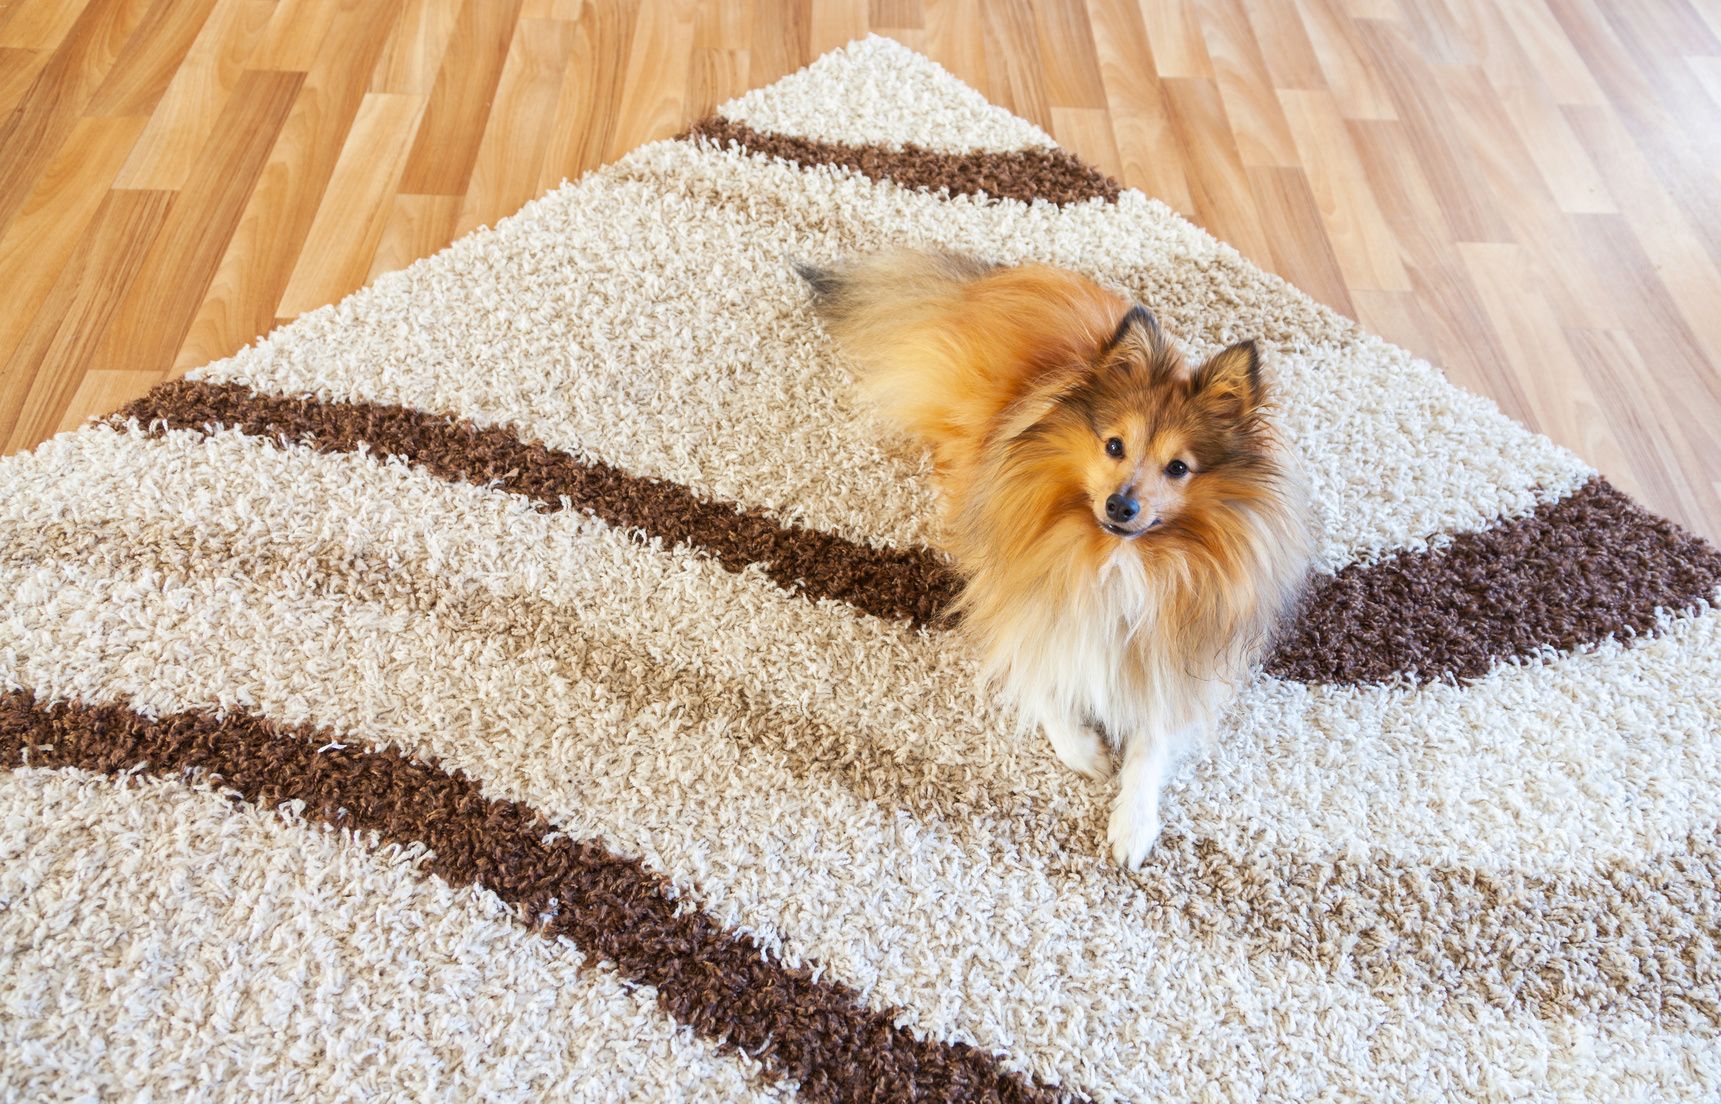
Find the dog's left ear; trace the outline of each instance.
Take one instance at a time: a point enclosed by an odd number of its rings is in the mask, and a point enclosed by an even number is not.
[[[1258,348],[1252,339],[1228,347],[1215,354],[1199,367],[1193,375],[1194,390],[1198,393],[1234,407],[1239,415],[1250,413],[1260,405],[1263,397]]]

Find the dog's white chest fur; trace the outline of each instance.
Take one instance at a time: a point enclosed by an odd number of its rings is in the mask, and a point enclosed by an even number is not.
[[[1179,688],[1186,680],[1169,676],[1182,657],[1168,653],[1171,636],[1159,622],[1167,605],[1138,559],[1120,547],[1085,590],[1069,596],[1022,621],[1021,631],[999,673],[1027,723],[1045,725],[1049,715],[1085,721],[1106,731],[1115,750],[1120,750],[1132,732],[1180,727],[1185,718]]]

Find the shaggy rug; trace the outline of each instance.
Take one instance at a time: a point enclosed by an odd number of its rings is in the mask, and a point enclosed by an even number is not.
[[[1721,555],[1624,498],[1581,461],[1244,260],[1155,201],[1111,182],[916,54],[874,37],[734,102],[678,140],[658,142],[108,418],[0,465],[0,1096],[19,1098],[1054,1100],[1673,1100],[1721,1092],[1721,614]],[[1223,723],[1217,746],[1168,791],[1165,836],[1142,875],[1124,875],[1102,858],[1107,789],[1066,772],[986,694],[937,616],[949,597],[923,458],[866,427],[792,267],[896,241],[1079,268],[1140,298],[1198,355],[1243,336],[1261,339],[1319,507],[1319,579],[1308,608]]]

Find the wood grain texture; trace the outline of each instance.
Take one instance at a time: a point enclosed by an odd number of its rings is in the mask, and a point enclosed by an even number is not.
[[[90,118],[78,119],[61,148],[47,161],[29,193],[19,202],[16,216],[0,232],[0,286],[6,289],[9,310],[0,311],[0,412],[0,434],[9,438],[17,415],[39,383],[36,360],[14,357],[14,352],[44,309],[51,291],[68,267],[76,263],[75,247],[107,195],[112,180],[142,126],[142,120]],[[117,284],[105,291],[116,298],[126,291]],[[83,366],[67,366],[72,372]]]
[[[414,193],[462,194],[466,191],[518,15],[521,0],[465,0],[447,48],[400,185],[402,191]]]
[[[15,47],[33,50],[52,51],[60,44],[80,17],[82,5],[62,3],[51,0],[14,0],[0,11],[0,47]]]
[[[7,365],[7,377],[29,378],[29,385],[13,392],[23,401],[10,431],[13,440],[35,441],[58,430],[85,376],[104,370],[83,369],[123,298],[114,292],[131,287],[163,223],[174,195],[168,191],[110,190],[29,325]],[[146,374],[159,378],[160,370],[146,369]]]
[[[0,227],[10,221],[49,159],[55,156],[78,125],[90,101],[117,61],[146,9],[141,0],[91,0],[4,122],[0,124]]]
[[[186,186],[175,194],[170,211],[139,271],[90,357],[89,367],[127,371],[170,363],[190,326],[302,82],[302,73],[255,69],[242,75]]]
[[[364,97],[327,187],[333,193],[354,197],[351,203],[321,206],[278,305],[279,313],[293,317],[343,297],[364,284],[391,210],[385,202],[397,193],[407,153],[407,143],[424,108],[424,97],[405,94],[369,93]]]
[[[1584,455],[1646,504],[1715,539],[1721,532],[1721,188],[1721,15],[1681,0],[1033,0],[741,0],[14,0],[0,4],[0,288],[0,446],[13,452],[130,398],[164,377],[230,353],[274,326],[513,212],[520,204],[870,30],[894,36],[1044,128],[1087,160],[1159,198],[1330,305],[1439,364],[1453,379]]]
[[[0,118],[8,117],[25,94],[34,84],[37,74],[52,56],[52,51],[0,46]]]
[[[319,57],[309,70],[224,254],[171,367],[181,371],[230,354],[277,323],[278,306],[315,216],[336,196],[326,188],[365,91],[368,60],[382,48],[383,31],[395,16],[387,4],[362,4],[343,10],[329,32],[351,46]]]
[[[221,0],[204,25],[165,89],[144,130],[115,183],[120,188],[179,190],[190,174],[197,155],[207,141],[273,12],[273,0]]]
[[[518,23],[498,87],[455,230],[457,235],[507,216],[539,194],[541,169],[549,145],[543,141],[543,120],[554,112],[576,37],[574,25],[555,19],[521,18]]]
[[[210,14],[215,0],[158,0],[148,10],[140,24],[125,40],[125,45],[85,110],[86,114],[119,116],[150,115]]]

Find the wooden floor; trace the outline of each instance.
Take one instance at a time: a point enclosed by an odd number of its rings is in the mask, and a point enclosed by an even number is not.
[[[870,29],[917,48],[1125,182],[1155,195],[1332,306],[1440,364],[1453,378],[1582,454],[1630,492],[1714,540],[1721,527],[1721,3],[1716,0],[1017,0],[804,0],[717,5],[521,0],[0,0],[0,449],[18,451],[421,256],[642,142],[672,134],[722,100],[783,75]]]

